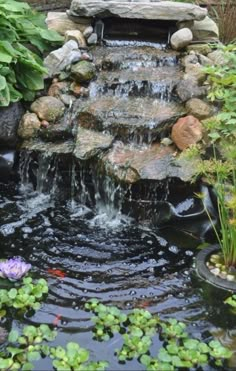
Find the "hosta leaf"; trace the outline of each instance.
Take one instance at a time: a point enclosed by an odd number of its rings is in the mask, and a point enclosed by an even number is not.
[[[5,89],[7,84],[6,80],[4,76],[0,75],[0,91]]]
[[[18,331],[14,330],[13,330],[9,333],[8,337],[8,341],[12,343],[16,342],[19,336]]]
[[[5,1],[5,0],[0,2],[0,9],[4,9],[10,12],[19,12],[23,10],[29,10],[30,8],[30,6],[25,2],[18,2],[13,0],[9,0]]]

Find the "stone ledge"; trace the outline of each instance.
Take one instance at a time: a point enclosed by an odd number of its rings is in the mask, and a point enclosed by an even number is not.
[[[195,20],[203,20],[207,14],[207,10],[193,4],[188,3],[165,1],[154,2],[146,1],[137,1],[133,2],[121,1],[87,0],[73,0],[70,9],[70,14],[85,17],[99,17],[103,18],[108,17],[116,17],[132,19],[168,20],[172,21]]]

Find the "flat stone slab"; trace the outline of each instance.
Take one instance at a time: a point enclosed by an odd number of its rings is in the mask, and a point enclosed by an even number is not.
[[[74,151],[74,153],[75,157],[81,160],[87,160],[92,158],[98,155],[103,151],[108,149],[112,144],[114,138],[111,135],[98,132],[78,127],[76,145]]]
[[[136,147],[122,144],[121,142],[116,142],[113,147],[102,159],[103,164],[109,176],[116,178],[119,181],[132,184],[140,180],[152,180],[161,181],[168,178],[177,178],[185,182],[190,182],[196,170],[196,160],[188,160],[176,157],[175,146],[164,146],[158,143],[152,145],[147,147]]]
[[[151,1],[134,1],[130,2],[124,1],[90,0],[73,0],[70,9],[70,14],[82,17],[95,17],[95,16],[103,18],[108,17],[116,17],[132,19],[168,20],[173,21],[196,20],[203,20],[207,14],[207,10],[193,4],[187,3],[167,1],[159,1],[155,2]]]
[[[44,154],[49,156],[52,154],[72,154],[74,148],[74,144],[73,141],[68,141],[61,143],[56,143],[48,142],[46,143],[42,141],[37,139],[32,139],[34,140],[27,140],[23,142],[20,148],[22,150],[27,150],[39,152],[43,152]]]

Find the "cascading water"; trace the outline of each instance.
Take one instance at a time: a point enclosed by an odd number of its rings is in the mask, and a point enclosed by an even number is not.
[[[49,284],[50,292],[42,308],[24,320],[33,324],[44,323],[60,327],[59,342],[76,341],[94,351],[101,352],[110,362],[110,369],[129,369],[142,370],[142,366],[135,361],[124,366],[115,361],[112,347],[104,349],[104,345],[91,340],[91,323],[88,314],[83,310],[85,302],[94,296],[106,303],[113,303],[125,309],[133,307],[147,308],[165,318],[171,316],[189,323],[189,331],[198,338],[206,337],[212,326],[221,326],[224,320],[215,310],[215,306],[220,306],[221,298],[213,293],[211,303],[206,302],[201,294],[203,286],[191,272],[191,264],[195,249],[202,241],[199,231],[206,223],[200,203],[192,194],[198,189],[189,186],[185,194],[182,189],[183,184],[170,181],[139,181],[133,184],[125,184],[109,176],[109,166],[102,162],[103,153],[84,161],[76,157],[69,142],[65,153],[60,153],[58,146],[49,144],[50,151],[41,148],[41,142],[30,150],[26,149],[20,153],[19,166],[20,188],[14,182],[8,185],[0,184],[0,210],[4,222],[0,228],[2,258],[20,255],[32,264],[35,275],[45,277]],[[113,41],[113,47],[98,47],[94,50],[95,62],[102,71],[103,80],[99,78],[90,86],[90,99],[78,102],[81,107],[91,101],[93,113],[97,110],[102,118],[96,128],[114,134],[117,140],[122,138],[129,148],[138,148],[136,153],[141,153],[156,140],[159,114],[177,108],[172,84],[156,80],[151,82],[142,70],[147,68],[179,72],[178,58],[175,54],[147,46],[118,47],[123,43]],[[167,222],[160,229],[149,227],[152,216],[154,225],[162,219]],[[118,70],[127,73],[122,77],[112,80]],[[129,176],[129,163],[122,169],[124,177]],[[49,370],[48,365],[44,359],[39,368]],[[123,144],[117,141],[114,147],[118,153]],[[205,200],[211,201],[209,195],[205,191]],[[19,327],[18,321],[14,321],[13,327]],[[79,115],[79,125],[83,118]],[[226,313],[229,323],[231,317]],[[116,72],[109,76],[111,71]],[[77,111],[76,105],[72,108]]]

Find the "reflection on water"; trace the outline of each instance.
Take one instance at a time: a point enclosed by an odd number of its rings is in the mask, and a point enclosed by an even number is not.
[[[102,351],[114,369],[143,369],[137,362],[123,366],[117,364],[114,359],[112,345],[107,346],[105,353],[102,345],[91,340],[91,328],[90,315],[82,310],[87,299],[95,297],[106,303],[113,303],[126,310],[135,307],[147,308],[164,318],[173,317],[186,322],[192,335],[201,338],[208,339],[211,332],[222,331],[228,343],[230,328],[230,342],[235,336],[235,316],[231,315],[222,303],[227,294],[200,282],[195,276],[191,267],[196,247],[200,241],[191,235],[175,228],[152,229],[136,224],[133,220],[119,214],[108,217],[105,211],[99,215],[95,215],[92,210],[71,200],[59,201],[47,194],[39,193],[28,190],[23,192],[13,184],[1,186],[0,204],[1,226],[1,258],[5,258],[20,255],[32,264],[34,275],[44,277],[49,281],[50,292],[46,302],[39,311],[29,318],[25,318],[25,322],[54,324],[57,317],[57,326],[61,330],[57,341],[63,344],[68,340],[79,341],[82,345],[91,349],[94,357],[94,349],[98,352]],[[18,326],[18,322],[14,321],[14,326]],[[47,367],[44,362],[42,367]]]

